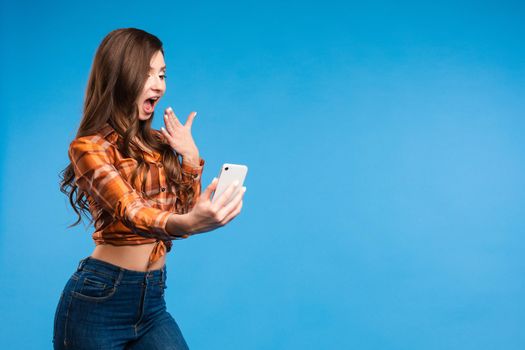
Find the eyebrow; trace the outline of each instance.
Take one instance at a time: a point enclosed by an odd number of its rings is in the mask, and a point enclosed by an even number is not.
[[[159,69],[162,71],[166,71],[166,66],[164,66]],[[153,69],[155,68],[150,66],[150,71],[153,70],[155,70]]]

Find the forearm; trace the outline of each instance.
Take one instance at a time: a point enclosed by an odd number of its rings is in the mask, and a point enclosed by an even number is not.
[[[168,218],[165,228],[169,235],[175,238],[187,238],[191,234],[189,231],[189,227],[191,227],[189,224],[189,219],[188,214],[171,214]]]

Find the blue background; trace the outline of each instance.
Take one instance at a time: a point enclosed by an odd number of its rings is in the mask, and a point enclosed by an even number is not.
[[[168,257],[167,305],[193,349],[525,349],[525,258],[525,171],[525,51],[525,10],[521,1],[423,2],[390,1],[350,2],[315,1],[169,2],[92,1],[88,3],[1,1],[1,65],[2,126],[0,130],[1,167],[0,238],[0,329],[3,348],[51,349],[53,317],[61,290],[81,259],[93,252],[92,227],[65,228],[77,219],[65,195],[59,191],[59,172],[68,164],[67,147],[78,129],[87,79],[97,45],[111,29],[136,26],[157,35],[165,45],[168,90],[158,108],[171,106],[184,122],[192,110],[199,112],[193,125],[193,136],[206,163],[203,178],[204,189],[226,161],[249,165],[243,212],[224,228],[176,242]],[[158,111],[153,127],[164,125]]]

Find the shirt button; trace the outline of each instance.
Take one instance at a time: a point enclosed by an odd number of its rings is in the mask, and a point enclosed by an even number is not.
[[[162,187],[161,190],[163,192],[165,192],[166,188]]]

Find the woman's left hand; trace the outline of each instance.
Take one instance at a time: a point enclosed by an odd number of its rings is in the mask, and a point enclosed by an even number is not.
[[[168,144],[177,152],[183,156],[183,158],[193,163],[197,164],[199,159],[199,152],[196,146],[191,133],[191,129],[193,121],[197,113],[193,112],[190,113],[185,124],[183,125],[176,116],[171,107],[168,107],[165,112],[164,117],[166,128],[161,127],[161,132],[165,137]]]

